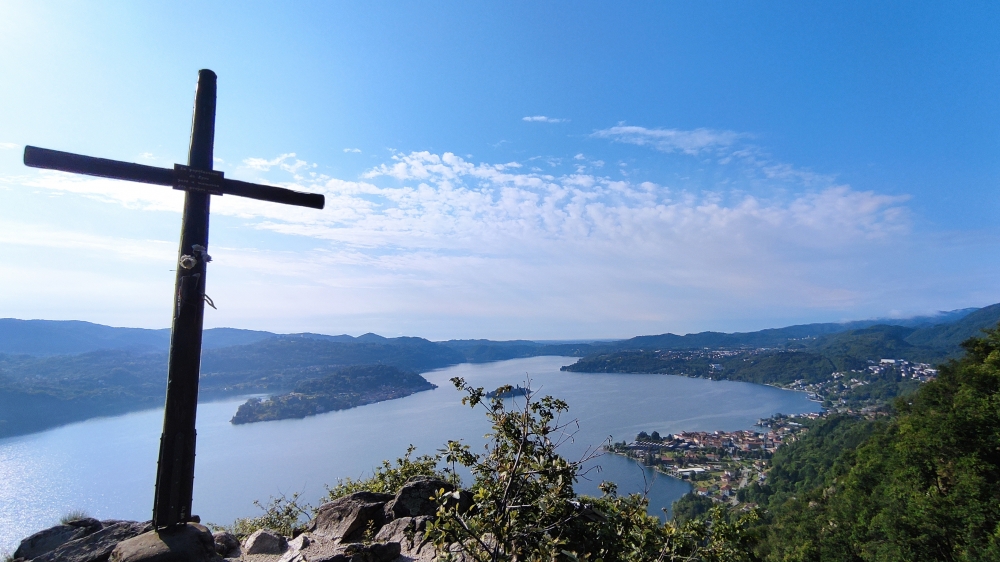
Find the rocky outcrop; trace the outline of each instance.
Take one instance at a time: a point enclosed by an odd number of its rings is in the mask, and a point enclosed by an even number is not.
[[[404,517],[391,521],[384,526],[375,537],[375,541],[395,543],[400,545],[402,555],[408,559],[431,562],[436,554],[434,546],[425,538],[425,534],[427,522],[434,519],[429,516],[418,516],[416,517]]]
[[[385,505],[394,499],[392,495],[367,492],[357,492],[330,502],[320,507],[314,519],[307,524],[306,529],[315,535],[341,542],[355,542],[363,539],[366,532],[373,537],[386,521],[385,512]]]
[[[277,562],[392,562],[400,559],[401,546],[397,543],[385,542],[340,544],[333,541],[320,540],[316,541],[308,541],[305,547],[299,550],[289,550]]]
[[[51,551],[66,543],[94,533],[103,527],[101,522],[92,518],[82,518],[38,532],[24,539],[14,553],[14,558],[31,559]]]
[[[214,538],[207,528],[199,524],[191,523],[177,527],[153,532],[148,532],[118,543],[111,553],[109,562],[222,562],[221,557],[217,554]]]
[[[445,506],[451,508],[457,505],[461,513],[466,511],[472,506],[472,495],[468,491],[462,490],[456,492],[455,486],[443,480],[422,476],[416,476],[409,479],[387,506],[387,513],[391,512],[391,519],[406,517],[429,516],[435,515],[438,507],[436,496],[440,490],[447,494]]]
[[[445,503],[464,511],[472,507],[472,495],[443,480],[425,477],[414,477],[407,481],[396,495],[358,492],[324,504],[296,537],[285,537],[271,530],[258,530],[241,543],[233,535],[223,532],[212,534],[202,525],[191,523],[176,529],[153,531],[149,522],[81,520],[47,529],[24,539],[15,554],[15,560],[38,562],[172,562],[177,561],[210,562],[234,561],[263,562],[431,562],[436,554],[434,546],[426,537],[427,524],[433,521],[438,508],[437,495],[443,494]]]
[[[37,562],[105,562],[119,543],[151,530],[150,522],[119,521],[115,520],[100,521],[89,519],[82,519],[41,531],[23,540],[14,554],[14,560],[21,560]]]
[[[414,561],[429,562],[435,559],[435,547],[425,537],[427,523],[433,520],[438,508],[435,498],[440,490],[452,495],[447,501],[461,509],[468,509],[472,502],[471,495],[440,479],[417,476],[407,481],[396,495],[361,492],[348,495],[323,505],[318,510],[315,518],[308,523],[303,534],[289,542],[289,548],[277,562],[409,562]]]

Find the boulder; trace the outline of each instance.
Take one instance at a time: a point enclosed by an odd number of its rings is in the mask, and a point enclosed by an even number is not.
[[[424,476],[413,476],[406,482],[386,508],[387,512],[391,512],[392,518],[427,516],[434,516],[437,511],[438,505],[434,498],[440,489],[453,496],[448,498],[446,506],[450,507],[457,506],[461,512],[467,511],[472,505],[472,494],[462,489],[457,492],[454,485],[441,479]]]
[[[110,562],[214,562],[220,560],[212,533],[205,527],[194,522],[184,525],[157,531],[150,531],[118,543],[110,555]]]
[[[288,547],[285,537],[269,529],[260,529],[249,536],[243,543],[243,551],[247,554],[283,554]]]
[[[213,534],[213,539],[217,553],[224,557],[229,557],[234,554],[238,555],[240,547],[240,541],[231,533],[223,531],[220,531]]]
[[[375,537],[375,541],[400,544],[401,554],[413,560],[426,561],[432,561],[435,557],[435,547],[424,538],[427,523],[434,518],[427,516],[419,516],[415,517],[404,517],[388,522]]]
[[[111,553],[119,543],[153,529],[150,522],[141,522],[120,521],[109,524],[103,524],[100,530],[76,539],[71,540],[48,552],[34,558],[32,562],[101,562],[107,559]]]
[[[431,516],[435,514],[438,506],[434,498],[439,490],[446,492],[451,492],[455,489],[454,485],[439,479],[423,476],[416,476],[408,479],[387,507],[395,518],[422,516]]]
[[[376,534],[386,520],[384,511],[386,503],[393,499],[393,495],[368,492],[356,492],[320,506],[315,517],[306,526],[307,531],[324,538],[346,543],[361,540],[368,529]]]
[[[83,518],[37,532],[21,541],[19,546],[12,556],[16,559],[21,558],[29,560],[51,551],[70,541],[78,539],[102,529],[102,524],[98,520],[90,518]]]

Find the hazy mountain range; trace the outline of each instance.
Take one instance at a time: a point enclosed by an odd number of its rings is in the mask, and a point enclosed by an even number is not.
[[[378,335],[277,334],[263,331],[218,328],[205,330],[200,393],[205,398],[252,394],[275,394],[293,389],[299,383],[346,366],[380,364],[418,373],[464,362],[482,362],[544,355],[587,356],[624,350],[764,347],[785,348],[846,346],[854,353],[877,355],[887,352],[932,361],[958,355],[960,342],[1000,322],[1000,304],[978,309],[966,309],[917,318],[800,325],[745,333],[706,332],[681,336],[670,334],[641,336],[619,341],[559,343],[528,341],[454,340],[435,342],[415,337],[386,338]],[[161,406],[164,398],[169,330],[106,327],[88,322],[0,319],[0,437],[31,432],[90,417]]]

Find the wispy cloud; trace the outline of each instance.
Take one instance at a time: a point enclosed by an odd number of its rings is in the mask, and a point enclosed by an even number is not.
[[[363,152],[360,149],[356,148],[344,148],[343,151],[345,153],[359,153]]]
[[[523,121],[530,122],[558,123],[567,122],[569,121],[569,119],[559,118],[553,118],[545,116],[539,115],[533,116],[526,116],[522,118]]]
[[[10,150],[19,148],[22,145],[14,144],[16,143],[4,142],[0,142],[0,150]]]
[[[105,236],[54,227],[22,222],[5,222],[0,227],[0,242],[7,246],[23,246],[37,248],[60,249],[78,252],[94,252],[109,257],[131,261],[151,261],[171,264],[176,257],[175,241],[142,240]]]
[[[593,133],[594,137],[610,139],[614,141],[642,146],[649,146],[664,152],[680,152],[685,154],[696,155],[704,151],[721,147],[729,147],[745,135],[732,131],[701,128],[690,130],[653,128],[653,129],[637,126],[618,125],[610,128],[597,131]]]
[[[608,139],[614,142],[646,147],[665,153],[699,157],[710,156],[720,165],[739,164],[763,179],[797,183],[812,186],[835,182],[835,176],[821,174],[784,162],[776,161],[765,149],[750,142],[754,138],[751,134],[732,131],[701,128],[691,130],[651,128],[621,124],[594,132],[591,137]]]
[[[449,317],[460,323],[473,318],[507,318],[512,327],[529,318],[554,338],[602,334],[600,326],[615,325],[616,335],[708,325],[691,323],[732,314],[761,318],[807,309],[844,310],[903,299],[897,294],[919,268],[902,258],[913,238],[913,220],[906,199],[825,180],[797,188],[771,197],[713,185],[697,190],[635,179],[600,175],[597,160],[567,156],[564,168],[533,168],[520,162],[478,163],[452,153],[400,152],[355,180],[294,172],[315,166],[287,154],[274,159],[247,159],[248,169],[292,174],[277,185],[326,195],[328,204],[322,212],[231,197],[212,199],[213,215],[240,220],[245,228],[301,238],[311,249],[281,252],[252,248],[212,249],[233,277],[225,291],[243,307],[261,314],[297,314],[306,316],[391,315],[395,318]],[[181,195],[173,190],[43,171],[17,179],[17,183],[53,194],[75,194],[136,209],[180,212]],[[248,278],[274,284],[274,272],[297,288],[272,303],[261,303],[244,287]],[[674,141],[697,153],[725,143],[729,137],[708,135],[697,141]],[[99,251],[110,241],[83,239],[83,251]],[[0,241],[17,246],[36,243],[13,238],[10,230],[0,233]],[[42,238],[46,245],[75,237],[61,234]]]
[[[295,153],[287,153],[270,160],[262,158],[248,158],[243,160],[243,164],[250,169],[261,171],[269,171],[272,167],[277,167],[290,173],[296,174],[302,170],[312,167],[316,167],[316,164],[310,164],[305,161],[297,159]]]

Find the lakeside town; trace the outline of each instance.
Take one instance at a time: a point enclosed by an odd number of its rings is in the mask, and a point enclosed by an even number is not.
[[[691,483],[693,492],[720,502],[738,505],[737,491],[755,482],[765,482],[771,455],[783,444],[794,441],[798,435],[808,430],[805,422],[818,419],[826,412],[794,415],[777,415],[757,422],[762,431],[749,430],[701,432],[696,431],[680,432],[661,436],[657,431],[639,433],[634,441],[613,443],[607,449],[611,452],[624,455],[666,474]]]
[[[810,383],[800,380],[779,387],[808,393],[811,400],[823,403],[824,409],[816,413],[777,415],[757,421],[758,430],[718,431],[685,431],[661,436],[657,431],[639,433],[633,442],[617,442],[606,447],[608,451],[626,456],[668,475],[689,482],[693,492],[717,502],[738,505],[743,503],[739,492],[755,482],[766,483],[771,457],[782,445],[793,442],[809,431],[809,423],[835,413],[870,418],[888,414],[885,402],[872,398],[859,403],[849,397],[857,395],[857,389],[870,385],[873,378],[883,380],[887,375],[900,377],[918,384],[933,380],[938,372],[928,364],[896,359],[882,359],[878,362],[870,361],[867,369],[833,373],[828,381]]]
[[[880,391],[886,381],[892,381],[904,387],[909,386],[914,387],[937,377],[938,371],[929,364],[897,359],[882,359],[877,362],[870,360],[867,368],[840,372],[833,372],[827,380],[810,383],[803,379],[796,380],[789,384],[769,383],[774,387],[806,392],[811,400],[822,403],[824,409],[847,414],[859,413],[863,414],[873,412],[883,408],[888,399],[894,398],[895,394],[887,395]]]

